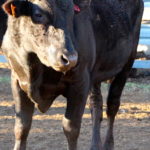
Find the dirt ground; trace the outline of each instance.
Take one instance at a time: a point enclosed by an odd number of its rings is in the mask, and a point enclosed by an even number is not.
[[[116,118],[114,134],[115,144],[115,150],[150,150],[150,76],[146,76],[145,78],[141,77],[134,79],[129,79],[123,92],[121,100],[122,101],[120,109]],[[28,140],[27,150],[66,150],[67,144],[66,139],[63,133],[62,126],[62,118],[64,114],[65,110],[65,100],[63,97],[59,97],[52,106],[46,114],[42,114],[35,109],[35,111],[33,119],[32,128],[29,135]],[[13,128],[14,126],[14,103],[12,99],[11,91],[10,86],[10,71],[7,69],[0,69],[0,150],[9,150],[13,148],[14,142]],[[81,131],[78,146],[79,144],[79,150],[87,150],[89,149],[91,134],[91,125],[90,112],[87,104],[83,119]],[[105,102],[106,96],[107,94],[108,84],[104,83],[102,86],[102,92],[104,99],[104,121],[103,119],[101,134],[102,132],[102,141],[104,141],[106,131],[107,121],[105,111],[106,107]]]

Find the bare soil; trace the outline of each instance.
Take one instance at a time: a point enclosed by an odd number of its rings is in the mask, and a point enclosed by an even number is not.
[[[121,100],[122,101],[120,109],[116,118],[114,130],[115,150],[150,150],[150,76],[140,76],[137,78],[129,79],[123,92]],[[35,112],[33,118],[32,128],[29,135],[28,140],[27,150],[67,150],[67,144],[65,136],[64,136],[61,123],[65,110],[66,103],[64,98],[60,96],[55,102],[46,114],[42,114],[35,109]],[[2,69],[1,67],[0,72],[0,150],[8,150],[13,149],[14,141],[13,126],[14,128],[14,103],[12,97],[10,85],[10,71],[7,69]],[[89,150],[90,141],[91,135],[91,124],[90,111],[87,105],[83,118],[81,131],[78,146],[79,144],[79,150]],[[107,95],[108,84],[104,83],[102,86],[102,92],[104,99],[104,118],[101,131],[102,137],[102,141],[104,141],[106,132],[107,122],[105,110],[106,110],[105,100]]]

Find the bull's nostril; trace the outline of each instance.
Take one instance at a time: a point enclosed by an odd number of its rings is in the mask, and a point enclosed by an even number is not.
[[[68,56],[62,55],[61,58],[62,63],[65,65],[69,65],[69,61],[67,57]]]

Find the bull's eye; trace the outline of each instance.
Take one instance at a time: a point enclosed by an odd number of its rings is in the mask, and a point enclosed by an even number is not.
[[[47,15],[42,12],[38,11],[36,12],[34,12],[32,18],[34,23],[43,24],[47,24],[48,20]]]
[[[37,14],[36,12],[35,17],[40,18],[42,17],[42,14],[38,13]]]
[[[37,9],[36,9],[33,14],[36,19],[41,19],[43,16],[43,14],[41,10]]]
[[[35,6],[32,8],[32,14],[31,18],[32,16],[32,20],[34,23],[41,24],[51,24],[52,21],[50,20],[52,20],[52,16],[49,12],[45,10],[40,8],[41,7]]]

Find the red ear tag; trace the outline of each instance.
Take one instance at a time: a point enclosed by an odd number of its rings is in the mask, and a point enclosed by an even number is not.
[[[13,18],[14,17],[16,17],[16,5],[15,7],[12,3],[11,5],[11,9]]]
[[[74,11],[78,13],[81,11],[78,5],[74,4]]]

